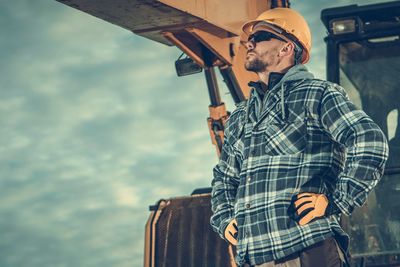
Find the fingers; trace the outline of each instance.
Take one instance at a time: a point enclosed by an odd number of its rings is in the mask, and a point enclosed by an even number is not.
[[[306,193],[302,193],[295,195],[292,199],[292,203],[288,210],[289,216],[300,224],[298,225],[304,225],[308,223],[317,218],[321,218],[325,215],[325,211],[328,205],[328,200],[324,194]]]
[[[227,230],[230,234],[231,232],[232,237],[235,233],[237,233],[238,230],[236,221],[234,220],[230,222],[227,227]]]
[[[299,199],[305,197],[309,197],[317,195],[315,193],[311,193],[303,192],[304,193],[300,193],[297,195],[297,199]]]
[[[314,213],[313,211],[309,211],[311,212],[307,212],[309,213],[307,214],[302,218],[300,219],[299,224],[300,225],[304,225],[308,223],[315,218]]]
[[[233,230],[231,229],[232,230],[228,230],[229,234],[235,239],[237,239],[237,237],[238,233],[237,228]]]
[[[229,232],[229,235],[227,236],[226,237],[229,242],[234,245],[237,245],[237,237],[236,239],[237,233],[235,233]]]
[[[294,204],[295,208],[295,212],[298,217],[302,218],[305,214],[311,210],[313,210],[315,206],[316,197],[314,196],[309,196],[309,194],[300,194],[302,195]]]
[[[301,215],[303,212],[304,211],[308,209],[314,209],[315,205],[315,203],[313,202],[304,202],[306,203],[302,203],[302,205],[301,205],[296,209],[296,213],[299,215]]]
[[[233,225],[234,228],[237,232],[238,230],[237,224],[236,220],[234,220],[232,225]]]
[[[314,203],[316,199],[316,197],[314,196],[307,196],[309,195],[306,196],[298,197],[296,201],[295,200],[294,204],[297,209],[301,204],[308,202],[309,204],[309,202],[313,202]]]
[[[315,203],[315,199],[311,198],[302,198],[304,199],[297,200],[294,204],[294,205],[296,209],[296,210],[305,204],[309,203],[313,203],[313,204]]]
[[[228,241],[230,243],[233,245],[237,246],[237,241],[238,229],[236,220],[235,219],[231,221],[226,228],[225,233],[225,237]]]

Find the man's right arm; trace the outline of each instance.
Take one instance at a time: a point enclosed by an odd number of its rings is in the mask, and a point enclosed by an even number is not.
[[[212,190],[211,201],[213,214],[210,220],[211,225],[216,232],[223,238],[226,239],[224,235],[225,229],[234,218],[234,204],[236,196],[237,188],[239,184],[239,164],[235,156],[232,145],[229,141],[232,138],[228,138],[229,134],[228,126],[226,129],[224,135],[224,142],[218,164],[214,167],[213,172],[214,177],[212,181]],[[229,119],[227,123],[229,123]]]

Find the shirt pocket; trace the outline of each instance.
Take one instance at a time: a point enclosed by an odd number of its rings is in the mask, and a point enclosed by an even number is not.
[[[301,153],[306,149],[307,143],[307,127],[305,121],[300,121],[286,122],[273,122],[268,125],[265,131],[265,154],[272,156],[287,155],[291,155]]]

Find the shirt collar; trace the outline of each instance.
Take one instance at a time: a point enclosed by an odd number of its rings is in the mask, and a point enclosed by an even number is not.
[[[285,74],[285,73],[270,72],[268,86],[264,83],[261,81],[253,82],[255,81],[251,81],[247,84],[251,87],[255,88],[255,89],[260,96],[263,96],[267,90],[268,90],[272,89],[275,85],[279,83]]]

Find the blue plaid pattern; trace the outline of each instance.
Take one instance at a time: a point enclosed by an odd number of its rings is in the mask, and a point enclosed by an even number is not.
[[[382,131],[362,110],[358,110],[349,100],[343,88],[338,85],[325,81],[316,79],[288,80],[285,75],[279,84],[265,93],[265,97],[262,101],[256,90],[252,90],[250,98],[239,104],[226,123],[223,147],[219,162],[213,170],[214,176],[212,183],[212,211],[211,224],[215,231],[223,238],[223,232],[230,221],[235,217],[238,223],[238,240],[236,262],[240,265],[248,258],[249,263],[253,265],[279,259],[301,250],[334,235],[341,240],[344,247],[348,246],[348,237],[338,224],[338,216],[334,215],[315,220],[304,226],[299,225],[287,215],[292,196],[302,192],[324,193],[335,203],[342,213],[349,215],[355,207],[363,205],[369,193],[381,178],[388,153],[387,141]]]

